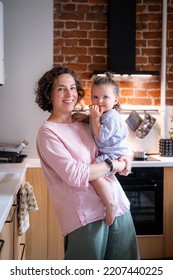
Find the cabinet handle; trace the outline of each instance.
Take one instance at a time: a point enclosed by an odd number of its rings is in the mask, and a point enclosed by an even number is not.
[[[20,246],[24,247],[22,249],[21,257],[20,260],[23,260],[23,258],[25,250],[25,245],[26,247],[25,243],[20,243]]]
[[[0,240],[0,254],[2,250],[5,242],[4,240]]]
[[[18,206],[16,205],[18,204],[13,204],[12,206],[14,209],[12,216],[10,220],[6,220],[6,223],[12,223],[14,220],[16,211]]]

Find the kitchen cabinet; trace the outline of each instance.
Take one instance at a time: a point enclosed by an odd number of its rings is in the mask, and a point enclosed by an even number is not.
[[[153,235],[151,236],[138,236],[138,242],[140,254],[141,259],[162,259],[163,257],[163,235],[158,235],[158,236]]]
[[[0,234],[0,259],[3,260],[20,260],[24,258],[25,240],[25,235],[21,236],[18,235],[17,220],[17,206],[18,208],[17,202],[17,198],[16,198],[11,208],[4,226]]]
[[[164,223],[164,257],[167,258],[172,258],[173,260],[173,167],[167,167],[165,168],[164,169],[164,179],[165,177],[164,184],[164,211],[163,215]]]
[[[3,260],[13,260],[14,254],[13,242],[14,230],[14,218],[17,208],[16,210],[16,205],[13,205],[11,208],[4,226],[0,234],[1,248],[0,255],[0,259]]]
[[[48,225],[48,259],[55,259],[62,260],[64,257],[64,239],[60,230],[59,224],[58,224],[54,209],[52,205],[52,204],[51,200],[48,195],[48,211],[49,215],[48,220],[49,220]]]
[[[26,259],[30,260],[35,259],[43,260],[50,259],[63,259],[63,250],[64,252],[63,245],[63,237],[60,230],[52,205],[51,200],[48,193],[47,188],[41,168],[28,168],[26,174],[26,179],[33,187],[35,196],[38,204],[39,210],[30,214],[30,227],[26,233],[26,242],[27,246],[26,251]]]
[[[14,260],[20,260],[25,259],[25,234],[24,234],[20,236],[18,234],[18,225],[17,210],[14,217],[14,224],[13,241],[13,247],[14,253],[13,251]],[[16,202],[14,202],[17,207],[17,197],[15,201]]]

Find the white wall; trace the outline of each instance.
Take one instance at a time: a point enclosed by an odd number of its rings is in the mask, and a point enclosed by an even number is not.
[[[129,135],[127,139],[127,144],[129,148],[131,155],[133,151],[142,149],[148,151],[148,153],[158,153],[159,151],[159,140],[162,138],[169,138],[169,131],[171,127],[173,127],[172,117],[173,115],[173,106],[165,106],[164,115],[162,116],[161,112],[160,107],[154,107],[149,109],[148,110],[146,106],[146,111],[150,114],[155,118],[156,118],[156,121],[154,125],[148,134],[142,139],[138,138],[132,130],[127,126],[129,130]],[[144,116],[144,112],[140,111],[141,109],[144,110],[144,107],[139,110],[139,106],[129,106],[130,110],[135,109],[133,110],[137,110],[143,120]],[[127,114],[122,114],[123,119],[126,120],[129,114],[130,113],[125,113]],[[162,132],[164,132],[165,137],[163,137]],[[164,120],[162,119],[164,116]]]
[[[4,5],[4,44],[5,66],[5,85],[0,87],[0,143],[9,143],[18,144],[25,139],[30,143],[25,150],[31,157],[36,156],[35,140],[38,129],[41,123],[47,118],[47,114],[41,110],[35,102],[34,89],[37,81],[45,71],[47,71],[53,64],[53,0],[1,0]]]
[[[4,82],[4,30],[3,21],[4,23],[3,18],[3,5],[1,1],[0,2],[0,84],[1,86]]]
[[[161,137],[161,130],[160,125],[161,121],[161,117],[159,112],[159,108],[152,108],[151,110],[147,109],[149,110],[146,109],[146,113],[147,112],[153,116],[155,119],[156,117],[156,121],[155,123],[148,134],[142,139],[138,138],[135,134],[129,127],[128,125],[127,125],[129,132],[129,134],[127,140],[126,140],[130,155],[131,154],[133,154],[133,151],[142,149],[148,151],[148,153],[158,153],[159,151],[159,141]],[[139,107],[135,106],[129,106],[130,110],[129,109],[129,113],[123,114],[122,115],[123,119],[126,120],[130,113],[130,112],[132,109],[136,110],[141,117],[143,119],[145,115],[143,109],[139,111]]]

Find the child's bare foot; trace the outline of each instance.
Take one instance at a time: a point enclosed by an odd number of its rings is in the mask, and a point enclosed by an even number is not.
[[[110,205],[106,205],[106,210],[105,223],[109,226],[113,224],[115,217],[116,209],[116,205],[115,201],[112,202],[108,204]]]

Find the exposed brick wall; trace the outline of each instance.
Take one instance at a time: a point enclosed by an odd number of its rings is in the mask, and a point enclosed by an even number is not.
[[[79,72],[83,85],[86,90],[86,95],[85,100],[88,105],[90,102],[90,88],[92,83],[91,78],[93,70],[103,70],[107,69],[107,2],[108,0],[54,0],[54,65],[65,65]],[[137,8],[136,21],[137,25],[136,36],[136,69],[141,70],[160,70],[161,66],[161,46],[162,12],[162,0],[137,0]],[[155,76],[151,78],[143,78],[117,79],[121,89],[120,96],[120,101],[122,104],[141,105],[160,105],[160,76]],[[173,0],[168,0],[168,30],[167,34],[168,38],[167,55],[167,84],[166,101],[167,105],[173,105],[173,19]]]
[[[136,68],[139,70],[160,70],[161,62],[161,48],[162,26],[162,0],[153,1],[155,0],[145,1],[137,0],[136,3]]]

